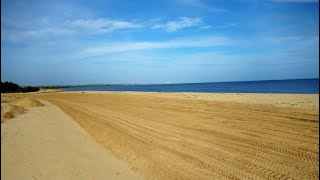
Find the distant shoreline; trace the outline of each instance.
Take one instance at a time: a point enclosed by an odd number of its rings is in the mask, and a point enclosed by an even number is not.
[[[319,94],[319,79],[300,79],[298,80],[279,80],[257,81],[230,82],[208,83],[197,83],[175,84],[164,84],[142,85],[97,85],[75,86],[61,87],[57,89],[62,89],[66,91],[124,91],[147,92],[188,92],[211,93],[261,93],[284,94]]]
[[[98,86],[136,86],[155,85],[172,85],[191,84],[198,84],[217,83],[235,83],[240,82],[238,83],[245,82],[259,82],[278,81],[282,81],[307,80],[319,80],[319,78],[307,78],[305,79],[285,79],[267,80],[255,80],[249,81],[251,80],[245,81],[228,81],[210,82],[194,82],[178,83],[180,82],[174,83],[134,83],[116,84],[92,84],[74,85],[53,85],[37,86],[35,87],[53,89],[62,88],[79,87]]]

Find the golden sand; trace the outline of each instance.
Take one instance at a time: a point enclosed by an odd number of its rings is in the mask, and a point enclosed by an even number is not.
[[[18,98],[20,97],[15,97],[13,98],[9,98],[9,100],[8,102],[8,98],[2,98],[4,99],[2,103],[1,101],[1,116],[2,120],[1,122],[3,123],[5,119],[10,119],[15,117],[18,115],[23,114],[26,110],[28,108],[34,107],[38,107],[43,106],[43,104],[34,98],[30,97],[24,97]]]
[[[36,98],[48,101],[58,106],[92,136],[95,141],[102,145],[105,149],[110,151],[120,159],[128,163],[139,174],[146,178],[155,179],[283,179],[287,178],[300,179],[319,179],[319,106],[318,95],[250,94],[181,93],[161,93],[101,92],[58,92],[33,94]]]
[[[45,106],[29,108],[27,112],[19,115],[1,124],[1,179],[19,180],[20,179],[75,179],[80,180],[97,179],[111,179],[126,180],[143,179],[135,174],[127,164],[117,159],[111,152],[107,151],[93,140],[91,136],[74,121],[64,113],[57,107],[48,102],[44,102]]]

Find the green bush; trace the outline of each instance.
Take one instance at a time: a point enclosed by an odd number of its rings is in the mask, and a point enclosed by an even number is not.
[[[20,90],[20,86],[14,83],[10,82],[1,82],[1,93],[5,93],[18,92]]]
[[[22,87],[21,92],[32,92],[39,91],[39,88],[37,87],[28,86],[23,88]]]
[[[1,93],[9,93],[26,92],[34,92],[39,90],[39,88],[37,87],[28,86],[26,87],[21,87],[17,84],[10,82],[1,82]]]

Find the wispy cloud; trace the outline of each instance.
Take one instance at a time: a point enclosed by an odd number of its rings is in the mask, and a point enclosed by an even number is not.
[[[49,39],[49,38],[61,36],[73,34],[75,32],[69,29],[59,28],[41,28],[43,29],[29,30],[10,30],[2,29],[3,33],[1,35],[2,39],[13,43],[18,43],[27,41],[31,40],[40,39]]]
[[[3,26],[2,28],[5,34],[4,39],[9,41],[15,43],[23,42],[27,40],[36,40],[41,38],[48,39],[54,37],[69,35],[89,35],[96,34],[101,35],[118,31],[129,30],[134,30],[143,28],[148,29],[160,29],[164,30],[168,32],[173,32],[178,31],[182,29],[188,28],[195,27],[203,29],[208,28],[225,28],[237,25],[235,24],[226,24],[219,26],[213,26],[205,24],[200,17],[179,17],[168,21],[164,21],[160,18],[156,18],[144,21],[144,24],[140,21],[128,20],[120,20],[107,18],[85,19],[80,19],[66,20],[62,22],[53,21],[48,17],[44,17],[35,19],[30,23],[20,23],[19,21],[15,21],[5,16],[1,16]]]
[[[178,0],[178,2],[179,2],[186,5],[196,7],[207,10],[209,12],[219,13],[224,12],[228,12],[228,10],[224,8],[219,7],[215,7],[207,5],[200,0]]]
[[[69,34],[73,33],[73,31],[71,30],[60,28],[46,28],[42,29],[36,30],[25,31],[24,34],[26,36],[36,37],[38,38],[46,36],[57,36]]]
[[[115,20],[103,18],[99,18],[97,19],[79,19],[71,21],[66,21],[65,23],[69,28],[73,28],[79,30],[90,31],[96,33],[105,33],[112,32],[116,30],[133,29],[144,27],[140,24],[128,21]]]
[[[200,26],[200,28],[205,29],[211,29],[209,28],[216,29],[221,29],[230,28],[234,27],[238,25],[237,23],[225,23],[227,24],[213,26],[209,25]]]
[[[75,34],[99,34],[110,33],[116,31],[132,29],[137,29],[143,27],[141,24],[129,21],[125,21],[109,19],[105,18],[89,19],[84,19],[68,20],[63,23],[58,24],[54,24],[50,23],[50,19],[46,18],[41,18],[31,23],[20,23],[11,19],[7,17],[1,16],[2,24],[1,30],[4,31],[2,37],[6,40],[10,42],[17,43],[22,42],[28,40],[33,40],[41,38],[49,39],[48,38],[68,35]]]
[[[265,44],[274,46],[277,45],[281,45],[285,44],[288,47],[295,47],[301,51],[305,49],[306,48],[311,49],[309,48],[316,49],[319,44],[319,36],[317,35],[315,36],[280,36],[268,37],[260,38],[260,42]]]
[[[152,26],[152,29],[164,29],[169,32],[177,31],[177,30],[185,28],[199,26],[203,24],[201,18],[193,18],[183,17],[179,17],[178,19],[173,21],[169,21],[163,24],[159,23]]]
[[[179,39],[157,42],[136,42],[116,43],[106,44],[106,45],[98,47],[84,49],[79,55],[78,58],[82,58],[107,54],[123,52],[132,51],[144,50],[153,49],[179,48],[198,47],[208,47],[219,46],[232,45],[233,41],[227,38],[223,37],[201,37],[203,38],[191,39]]]

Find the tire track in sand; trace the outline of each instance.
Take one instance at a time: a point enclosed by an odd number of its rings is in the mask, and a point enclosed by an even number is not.
[[[145,96],[124,93],[96,94],[61,93],[57,94],[48,94],[39,96],[59,106],[63,111],[69,115],[94,137],[97,141],[120,158],[130,163],[134,170],[147,178],[156,179],[319,179],[319,160],[318,156],[319,124],[317,119],[319,115],[316,110],[291,108],[283,108],[264,105],[237,103],[230,103],[219,101],[191,100],[168,98],[157,96]]]

